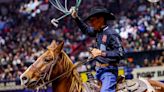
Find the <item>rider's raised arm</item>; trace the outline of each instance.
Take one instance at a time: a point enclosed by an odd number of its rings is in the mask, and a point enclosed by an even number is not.
[[[71,11],[71,14],[72,18],[73,18],[80,29],[84,34],[89,34],[87,35],[94,37],[92,36],[96,36],[96,34],[93,29],[93,28],[87,26],[78,16],[77,12],[75,8],[73,8],[69,11]]]
[[[93,29],[92,27],[88,27],[79,17],[77,17],[74,19],[76,23],[80,29],[84,34],[87,34],[93,37],[94,36],[96,36],[96,34]]]

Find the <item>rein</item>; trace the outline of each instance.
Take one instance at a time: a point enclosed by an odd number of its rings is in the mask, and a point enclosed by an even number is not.
[[[59,58],[59,56],[56,56],[58,57],[54,59],[54,57],[52,63],[49,64],[50,67],[47,69],[45,70],[47,71],[42,72],[32,64],[31,67],[33,68],[39,73],[40,77],[36,83],[34,84],[37,85],[40,80],[41,80],[43,84],[41,85],[37,88],[37,92],[38,92],[41,87],[43,87],[47,88],[47,86],[46,85],[52,82],[50,79],[50,78],[52,71],[53,67],[55,66],[57,61]],[[45,82],[45,81],[47,78],[48,82]]]
[[[53,63],[50,63],[50,68],[48,68],[49,71],[48,72],[44,72],[43,78],[41,75],[41,78],[37,81],[35,85],[37,85],[37,83],[41,80],[43,84],[37,87],[37,92],[39,91],[39,89],[44,87],[47,88],[47,86],[50,82],[51,83],[56,80],[62,77],[63,77],[68,74],[72,73],[74,69],[75,69],[88,62],[91,58],[90,56],[88,59],[81,62],[77,64],[72,68],[68,71],[58,76],[51,80],[50,81],[50,77],[52,72],[53,67],[55,66],[57,61],[59,58],[59,56],[57,56],[57,57],[54,61],[53,59]],[[39,69],[37,68],[32,64],[32,67],[36,69],[39,73],[41,73]],[[45,81],[47,74],[48,76],[48,80],[46,83]],[[72,87],[69,88],[72,90]]]
[[[90,56],[88,59],[81,62],[75,65],[73,66],[75,67],[73,67],[69,70],[64,73],[63,73],[60,75],[51,80],[50,79],[51,74],[54,66],[55,66],[58,59],[59,59],[59,55],[58,54],[57,58],[52,57],[54,58],[53,59],[52,63],[50,63],[48,67],[50,67],[43,72],[40,71],[42,70],[40,70],[32,64],[31,67],[37,71],[37,72],[40,76],[40,77],[36,83],[34,84],[36,85],[40,82],[38,81],[42,81],[42,84],[41,85],[37,87],[37,92],[39,92],[39,89],[45,87],[43,88],[47,88],[47,86],[50,82],[51,83],[56,80],[62,77],[66,77],[64,76],[69,74],[70,77],[70,73],[73,73],[74,69],[75,69],[88,62],[91,58]],[[71,90],[74,88],[70,87]],[[72,83],[74,80],[74,79],[73,77]],[[48,80],[46,83],[45,80]],[[77,80],[78,78],[75,77]],[[80,83],[79,79],[78,82]]]

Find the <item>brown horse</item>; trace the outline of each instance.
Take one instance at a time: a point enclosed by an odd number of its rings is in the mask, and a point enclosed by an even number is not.
[[[45,86],[50,83],[52,83],[52,87],[54,92],[100,92],[97,90],[93,90],[86,86],[89,86],[84,84],[83,84],[79,74],[76,69],[76,65],[73,65],[72,61],[70,59],[64,51],[62,50],[63,48],[64,43],[62,42],[58,46],[54,40],[48,47],[48,50],[43,53],[26,71],[22,74],[20,78],[21,80],[21,84],[28,88],[35,89],[35,88],[39,88]],[[120,83],[117,85],[122,85],[118,87],[121,89],[116,91],[119,92],[129,92],[127,91],[123,91],[127,86],[128,85],[123,86],[125,84],[129,84],[129,89],[134,90],[138,89],[137,81],[129,81],[121,83]],[[150,84],[153,84],[153,86],[164,88],[163,84],[156,83],[152,81],[149,81]],[[163,89],[157,89],[159,90],[154,92],[164,92]],[[145,89],[144,91],[138,91],[139,92],[151,92]],[[144,84],[144,82],[138,82],[139,86],[141,84]],[[145,83],[144,87],[146,85]],[[138,92],[137,91],[133,91],[136,92]]]
[[[22,85],[27,86],[25,87],[33,89],[36,88],[40,86],[40,84],[43,85],[43,84],[46,85],[46,82],[52,82],[52,87],[54,92],[81,92],[83,88],[82,87],[82,82],[78,72],[73,68],[74,66],[72,62],[69,57],[68,57],[64,51],[62,51],[64,42],[61,43],[57,46],[56,42],[54,40],[49,47],[48,45],[48,50],[39,57],[20,77]]]

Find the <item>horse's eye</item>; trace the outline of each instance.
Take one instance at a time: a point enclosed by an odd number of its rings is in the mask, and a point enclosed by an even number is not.
[[[48,63],[49,62],[53,59],[50,58],[45,58],[45,60],[44,61]]]

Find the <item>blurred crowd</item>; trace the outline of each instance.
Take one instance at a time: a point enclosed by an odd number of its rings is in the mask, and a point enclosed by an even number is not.
[[[13,80],[18,79],[20,74],[28,67],[29,63],[33,63],[37,57],[45,51],[50,42],[54,39],[58,42],[64,40],[65,44],[64,49],[71,59],[75,62],[78,60],[82,60],[88,57],[89,55],[87,47],[93,46],[96,42],[95,40],[89,37],[82,34],[75,23],[71,17],[68,17],[59,22],[59,28],[55,28],[50,22],[52,18],[56,18],[63,14],[49,4],[43,3],[45,5],[49,5],[48,9],[40,12],[34,16],[30,16],[30,14],[20,12],[20,7],[28,2],[23,2],[17,3],[7,4],[8,8],[1,7],[0,24],[0,80],[8,79]],[[131,52],[146,51],[153,50],[164,49],[164,11],[163,2],[161,1],[157,3],[152,4],[144,0],[133,0],[123,5],[124,0],[118,0],[117,4],[114,3],[114,0],[82,0],[82,3],[79,8],[79,13],[78,13],[81,18],[85,18],[88,14],[88,10],[96,6],[103,6],[114,12],[117,18],[114,22],[110,23],[115,30],[119,33],[122,39],[122,43],[124,47],[126,52]],[[153,60],[144,59],[144,66],[148,66],[155,65],[157,59]],[[157,57],[159,62],[163,63],[163,56]],[[70,4],[74,3],[72,0],[68,2]],[[151,61],[152,63],[148,62]]]
[[[161,54],[156,56],[156,57],[152,59],[144,58],[142,62],[144,63],[142,64],[135,64],[134,62],[130,62],[133,61],[131,59],[127,59],[126,63],[123,63],[123,66],[127,66],[131,68],[135,68],[148,67],[162,66],[164,66],[164,52],[162,53]]]

